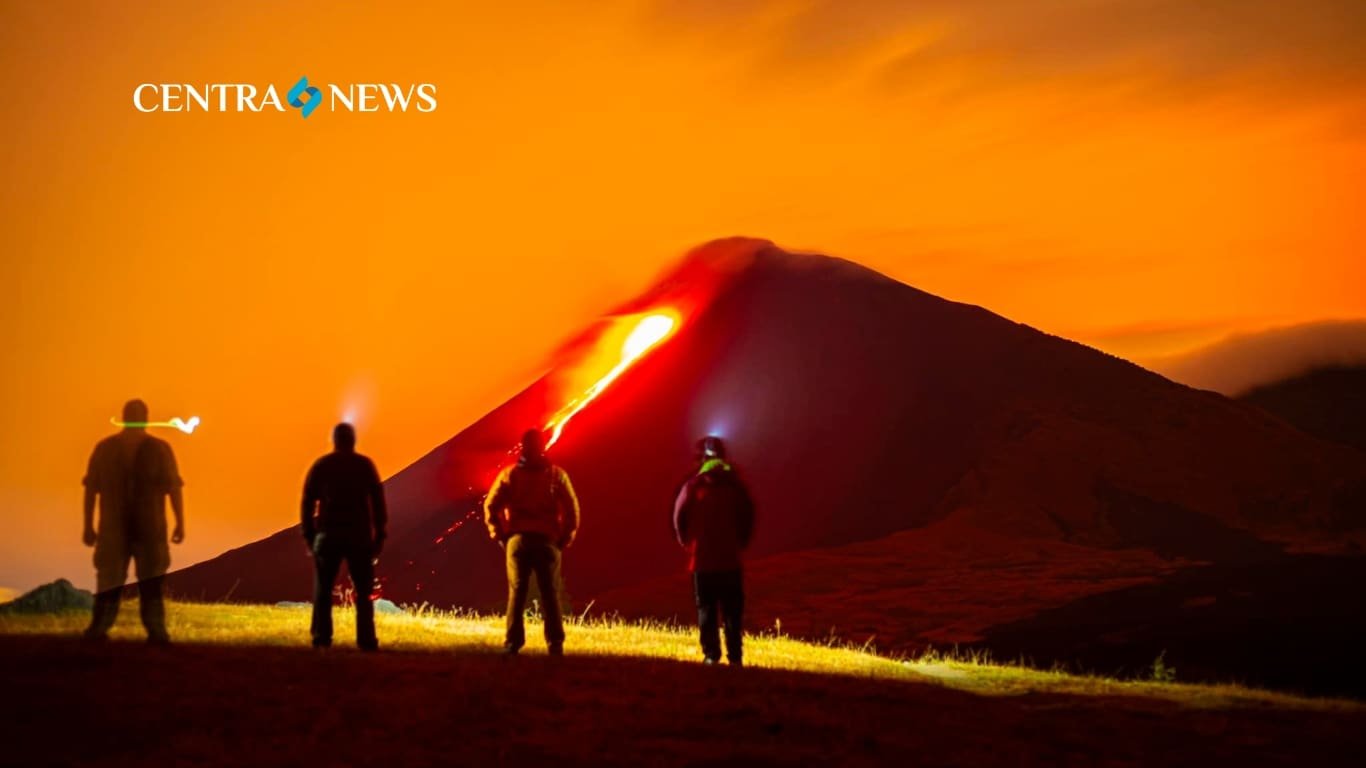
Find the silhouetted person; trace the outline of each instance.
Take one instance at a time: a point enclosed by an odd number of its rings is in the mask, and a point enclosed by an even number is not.
[[[533,429],[523,434],[519,459],[515,465],[501,471],[487,495],[485,503],[485,521],[491,537],[505,547],[509,595],[507,608],[505,650],[515,655],[525,643],[524,613],[531,575],[535,575],[542,600],[545,636],[549,653],[556,656],[563,652],[564,636],[559,601],[561,551],[573,543],[579,523],[579,505],[567,473],[550,462],[544,455],[544,437],[541,431]]]
[[[116,620],[130,560],[134,563],[138,584],[141,618],[151,643],[169,643],[161,585],[171,560],[166,531],[165,499],[169,495],[176,522],[170,539],[179,545],[184,537],[183,485],[172,449],[167,442],[147,434],[148,408],[141,400],[131,400],[123,407],[123,422],[134,425],[100,441],[92,452],[85,478],[83,542],[94,548],[97,588],[91,622],[84,636],[92,640],[104,640]],[[95,522],[96,497],[99,501],[98,529]]]
[[[712,665],[720,661],[722,651],[718,623],[718,607],[724,625],[727,659],[731,665],[743,665],[742,626],[744,599],[742,568],[742,553],[751,539],[754,521],[754,505],[746,487],[726,459],[724,445],[718,437],[708,437],[699,442],[699,465],[696,473],[685,482],[675,500],[673,520],[677,540],[689,552],[698,616],[700,640],[705,662]]]
[[[373,461],[355,451],[356,433],[350,424],[342,423],[335,427],[333,433],[334,451],[317,460],[308,472],[304,487],[302,509],[302,533],[314,556],[315,576],[311,632],[313,645],[320,648],[329,647],[332,641],[332,593],[342,562],[346,562],[354,593],[357,645],[364,651],[378,650],[372,599],[375,559],[379,555],[386,537],[387,512],[382,482]]]

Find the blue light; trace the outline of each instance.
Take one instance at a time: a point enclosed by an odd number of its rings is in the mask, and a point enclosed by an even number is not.
[[[724,440],[729,437],[728,425],[725,419],[718,418],[714,418],[709,424],[705,434],[707,436],[712,436],[720,438]]]

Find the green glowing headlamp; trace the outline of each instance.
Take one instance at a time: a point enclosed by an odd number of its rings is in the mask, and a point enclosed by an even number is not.
[[[135,421],[125,422],[115,418],[111,418],[111,423],[122,428],[154,428],[163,427],[176,429],[186,434],[192,434],[200,422],[200,418],[195,415],[186,420],[176,417],[166,421],[159,421],[155,422],[147,421]]]

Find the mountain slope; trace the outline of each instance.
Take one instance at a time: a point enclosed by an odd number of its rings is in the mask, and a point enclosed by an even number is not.
[[[1348,445],[1366,451],[1366,367],[1335,367],[1319,369],[1287,379],[1258,387],[1238,398],[1242,402],[1264,409],[1307,433],[1323,439]]]

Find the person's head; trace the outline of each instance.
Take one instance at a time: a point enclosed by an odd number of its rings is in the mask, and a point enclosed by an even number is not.
[[[525,431],[521,438],[520,450],[522,457],[529,459],[539,459],[544,455],[545,449],[545,436],[541,429],[532,428]]]
[[[351,424],[343,422],[336,425],[333,431],[333,442],[335,450],[339,452],[353,452],[356,444],[356,435],[354,427]]]
[[[141,399],[134,399],[126,402],[123,407],[122,416],[122,421],[126,424],[133,423],[140,426],[125,428],[142,429],[149,419],[149,411],[147,405]]]
[[[712,459],[719,459],[724,460],[726,457],[726,449],[724,444],[720,438],[715,436],[706,436],[699,441],[697,446],[698,456],[699,460],[704,462]]]

